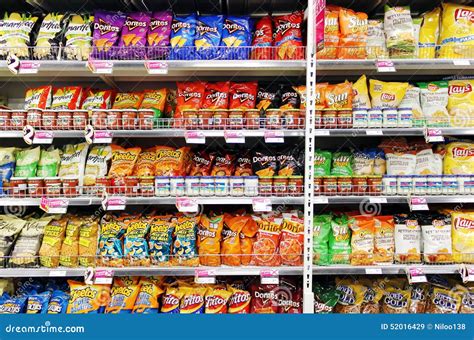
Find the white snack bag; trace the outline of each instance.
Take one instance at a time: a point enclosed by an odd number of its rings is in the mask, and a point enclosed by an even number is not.
[[[407,263],[408,262],[421,262],[421,229],[416,219],[402,219],[401,221],[397,221],[397,217],[395,217],[395,258],[397,262]]]
[[[384,30],[383,21],[378,19],[372,19],[368,21],[367,49],[367,59],[379,59],[388,58],[388,51],[386,47]]]
[[[423,245],[424,261],[426,262],[435,263],[452,261],[452,248],[451,225],[443,219],[422,219],[421,224]]]
[[[61,162],[58,176],[61,178],[79,178],[79,186],[83,185],[84,174],[84,170],[87,156],[88,146],[87,142],[74,145],[70,144],[64,146],[63,150],[63,154],[61,156]]]
[[[415,173],[416,165],[416,155],[411,153],[405,152],[390,152],[385,155],[386,157],[387,175],[399,176],[400,175],[412,175]]]
[[[420,88],[412,85],[409,85],[409,86],[402,101],[399,106],[399,108],[407,109],[412,109],[413,117],[415,119],[419,119],[423,118],[423,112],[421,108],[420,99]]]

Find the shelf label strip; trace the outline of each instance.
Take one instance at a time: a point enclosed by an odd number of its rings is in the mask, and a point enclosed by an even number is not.
[[[391,60],[378,60],[377,59],[376,64],[377,71],[381,73],[396,72],[396,69],[393,61]]]
[[[428,143],[439,142],[444,142],[444,138],[442,134],[442,130],[440,129],[432,128],[428,128],[424,130],[424,134],[426,142]]]
[[[200,284],[215,284],[216,282],[216,274],[214,270],[196,269],[195,274],[195,283]]]
[[[109,269],[97,269],[94,274],[94,284],[111,284],[113,283],[114,271]]]
[[[98,60],[89,59],[87,63],[87,67],[90,69],[92,73],[97,74],[112,74],[113,72],[113,63],[112,61],[108,61]]]
[[[65,214],[67,211],[69,203],[69,200],[64,198],[48,198],[43,196],[41,199],[40,204],[40,209],[50,214]]]
[[[265,131],[264,134],[265,143],[284,143],[284,135],[283,131],[277,130],[275,131]]]
[[[253,211],[256,212],[270,212],[272,211],[272,207],[271,200],[268,198],[254,198],[253,200],[252,198],[252,203]]]
[[[279,271],[277,270],[267,270],[265,269],[260,271],[260,276],[261,284],[279,284]]]
[[[410,199],[409,197],[409,202],[410,210],[413,211],[425,211],[429,210],[429,209],[426,198],[422,197],[411,197]]]

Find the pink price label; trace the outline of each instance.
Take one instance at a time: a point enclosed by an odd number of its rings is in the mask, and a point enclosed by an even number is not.
[[[376,63],[376,67],[378,72],[395,72],[396,70],[394,64],[394,62],[390,60],[377,60]]]
[[[21,74],[34,74],[38,73],[38,70],[40,66],[40,63],[36,61],[20,61],[19,72]]]
[[[205,136],[203,132],[199,131],[186,131],[185,134],[185,138],[187,143],[196,144],[205,144]]]
[[[194,213],[198,212],[198,205],[197,200],[193,199],[185,198],[177,198],[176,201],[176,206],[179,212],[183,212]]]
[[[427,142],[444,142],[444,138],[441,129],[429,128],[428,128],[425,133],[425,138]]]
[[[412,197],[411,201],[412,205],[416,205],[427,204],[427,202],[426,198],[422,197]]]
[[[45,131],[36,131],[34,134],[33,140],[33,144],[50,144],[53,142],[53,138],[54,138],[53,132]]]
[[[94,283],[97,284],[112,284],[114,275],[114,271],[113,270],[105,269],[99,269],[95,271],[94,279]]]
[[[103,200],[103,205],[104,209],[108,211],[112,211],[125,210],[126,204],[126,198],[124,197],[115,197],[111,196],[113,197],[106,197],[104,202]]]
[[[245,143],[245,138],[242,131],[224,131],[224,136],[227,143]]]
[[[279,274],[278,270],[261,270],[260,272],[261,284],[279,284]]]
[[[256,198],[252,199],[252,206],[254,211],[257,212],[268,212],[272,211],[272,207],[271,200],[268,198]]]
[[[410,207],[412,211],[425,211],[429,210],[429,209],[426,198],[422,197],[412,197],[410,200]]]
[[[94,131],[93,138],[93,143],[102,144],[100,143],[105,143],[107,144],[112,142],[113,134],[111,131],[101,130],[96,130],[98,131]]]
[[[46,212],[46,213],[55,214],[62,214],[67,212],[67,207],[68,209],[69,202],[67,199],[59,198],[58,199],[48,198],[43,196],[41,199],[40,204],[40,209]]]
[[[264,134],[265,142],[268,143],[284,143],[284,135],[283,131],[277,130],[275,131],[265,131]]]
[[[196,269],[195,275],[199,277],[212,277],[216,276],[216,272],[214,270],[200,269]]]
[[[113,70],[113,62],[109,61],[97,60],[93,60],[89,59],[88,64],[89,69],[94,73],[99,74],[111,74]]]
[[[427,282],[427,280],[426,276],[422,270],[420,268],[412,267],[413,268],[409,268],[409,281],[412,283],[420,283]]]
[[[167,74],[168,72],[168,63],[163,61],[146,61],[145,64],[146,69],[149,74]]]

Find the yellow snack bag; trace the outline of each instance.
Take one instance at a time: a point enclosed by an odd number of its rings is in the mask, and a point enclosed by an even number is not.
[[[474,174],[474,144],[466,142],[453,142],[446,145],[445,149],[444,168],[444,175]]]
[[[441,9],[438,7],[431,11],[424,14],[423,17],[423,21],[420,29],[418,47],[418,58],[423,59],[430,59],[435,58],[435,52],[436,46],[439,36],[439,24]]]
[[[443,10],[440,37],[439,38],[439,43],[440,47],[438,57],[446,59],[463,58],[470,58],[472,55],[472,48],[474,48],[474,26],[472,22],[472,18],[474,14],[474,7],[448,3],[442,3]]]
[[[474,117],[474,80],[453,80],[449,81],[448,90],[448,102],[447,107],[450,117],[451,126],[463,127],[474,126],[474,120],[470,117]]]
[[[373,79],[369,79],[369,87],[370,95],[372,99],[372,107],[384,109],[385,108],[397,108],[400,104],[404,97],[410,83],[392,82],[385,82]]]
[[[452,243],[454,262],[470,263],[474,263],[474,212],[453,212],[451,216],[452,224]]]
[[[365,75],[363,75],[354,83],[353,84],[352,89],[353,93],[352,108],[354,109],[365,108],[370,109],[371,107],[367,84],[367,79]]]
[[[114,280],[114,284],[111,290],[111,298],[109,303],[106,309],[106,313],[131,313],[135,304],[138,294],[140,290],[140,283],[121,279],[122,278],[117,278]]]
[[[70,298],[67,309],[67,314],[79,314],[98,313],[102,313],[105,307],[108,303],[110,299],[110,286],[98,284],[88,285],[79,281],[67,280],[70,288]]]

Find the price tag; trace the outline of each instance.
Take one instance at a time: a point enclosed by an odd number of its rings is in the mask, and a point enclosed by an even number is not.
[[[90,69],[92,73],[97,74],[112,74],[113,70],[113,62],[111,61],[97,60],[89,59],[87,63],[87,67]]]
[[[387,203],[387,199],[384,197],[369,197],[369,203],[376,204],[385,204]]]
[[[199,208],[198,204],[196,199],[184,198],[177,198],[176,201],[176,206],[179,212],[196,213],[198,212]]]
[[[366,274],[369,275],[381,275],[382,273],[382,269],[380,268],[366,268],[365,271]]]
[[[196,269],[195,274],[195,283],[200,284],[215,284],[216,281],[215,272],[216,271],[212,270]]]
[[[313,200],[314,203],[317,204],[328,204],[328,198],[323,196],[315,196]]]
[[[105,269],[99,269],[95,271],[94,280],[94,284],[109,284],[109,285],[113,283],[114,272],[113,270]]]
[[[66,275],[66,271],[64,270],[52,270],[49,272],[49,276],[52,277],[65,277]]]
[[[411,196],[409,206],[410,204],[410,210],[413,211],[425,211],[429,210],[429,209],[426,198],[422,197],[412,197]]]
[[[40,66],[40,62],[38,61],[20,61],[19,70],[18,74],[37,74]]]
[[[260,272],[261,284],[279,284],[279,274],[278,270],[261,270]]]
[[[252,198],[252,203],[253,211],[256,212],[270,212],[272,211],[272,207],[271,200],[268,198],[254,198],[253,200]]]
[[[389,60],[377,60],[376,63],[376,67],[378,72],[383,73],[392,72],[396,72],[396,69],[393,61]]]
[[[453,64],[457,66],[470,66],[470,60],[464,59],[453,59]]]
[[[33,144],[52,144],[54,136],[52,131],[35,131],[34,133]]]
[[[64,198],[48,198],[43,196],[41,199],[40,204],[40,209],[50,214],[66,214],[69,203],[69,200]]]
[[[245,142],[245,136],[244,136],[242,131],[226,131],[228,130],[224,131],[224,135],[226,142],[226,143],[233,144],[244,144]]]
[[[425,139],[427,143],[438,142],[444,142],[444,138],[442,134],[442,129],[428,128],[424,131],[425,133]]]
[[[277,130],[275,131],[265,131],[264,133],[265,143],[284,143],[284,135],[283,131]]]
[[[150,74],[168,74],[168,63],[165,61],[145,61],[145,67],[149,75]]]
[[[328,130],[321,129],[317,129],[315,130],[314,131],[314,135],[317,136],[328,136],[330,135],[330,131]]]
[[[410,269],[409,267],[407,274],[409,282],[410,283],[423,283],[427,282],[427,280],[426,276],[422,270],[421,268],[411,267]]]
[[[102,200],[102,206],[105,211],[118,211],[125,210],[126,206],[126,197],[118,196],[112,196],[104,195],[103,199]]]
[[[193,144],[205,144],[206,140],[204,133],[201,131],[185,131],[185,137],[186,143]]]
[[[462,264],[459,271],[461,275],[461,277],[464,283],[471,282],[473,282],[474,280],[474,267]]]
[[[382,136],[383,134],[383,130],[376,129],[372,130],[371,129],[367,129],[366,131],[366,135],[371,136]]]

